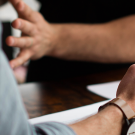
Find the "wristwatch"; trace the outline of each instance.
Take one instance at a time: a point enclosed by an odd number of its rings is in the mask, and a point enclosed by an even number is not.
[[[99,107],[99,111],[103,110],[103,109],[109,105],[114,105],[119,108],[122,112],[124,116],[125,122],[123,125],[123,126],[122,130],[121,135],[135,135],[135,120],[134,116],[135,118],[135,113],[127,103],[123,100],[119,98],[116,98],[103,105]]]
[[[126,135],[135,135],[135,118],[133,118],[130,120],[130,124],[126,133]],[[124,135],[124,134],[123,133],[123,135]]]

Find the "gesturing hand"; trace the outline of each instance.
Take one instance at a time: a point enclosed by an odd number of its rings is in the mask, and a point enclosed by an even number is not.
[[[51,47],[55,33],[54,30],[48,22],[43,18],[41,14],[35,11],[34,11],[23,2],[24,1],[18,0],[9,0],[13,5],[17,12],[18,12],[19,18],[15,20],[12,24],[13,27],[22,31],[22,37],[19,38],[11,36],[7,37],[6,41],[7,45],[20,48],[20,52],[18,56],[14,60],[10,61],[10,64],[12,68],[15,68],[23,64],[30,59],[36,59],[40,58],[45,55],[48,55],[51,50]]]
[[[135,64],[131,65],[133,66],[130,66],[127,72],[121,81],[117,91],[117,97],[118,97],[126,101],[131,107],[135,112]]]

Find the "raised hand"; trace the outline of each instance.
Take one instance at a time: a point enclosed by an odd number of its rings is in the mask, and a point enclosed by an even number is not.
[[[131,65],[133,66],[130,66],[127,72],[121,81],[117,91],[117,97],[118,97],[126,101],[134,111],[135,113],[135,64]]]
[[[10,61],[10,64],[12,68],[15,68],[23,64],[30,59],[36,59],[40,58],[45,55],[49,55],[49,54],[51,50],[52,43],[55,36],[55,32],[51,25],[46,21],[45,20],[41,14],[35,11],[34,11],[29,7],[21,0],[9,0],[12,4],[18,13],[19,17],[19,18],[15,20],[12,24],[13,27],[22,31],[22,37],[19,37],[19,38],[11,36],[7,37],[6,41],[7,45],[20,48],[20,52],[18,56],[14,59]]]

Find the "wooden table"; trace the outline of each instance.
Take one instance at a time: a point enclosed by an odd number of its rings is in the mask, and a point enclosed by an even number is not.
[[[127,68],[120,68],[122,69],[113,70],[100,73],[95,73],[90,75],[67,79],[63,80],[46,82],[40,83],[29,83],[23,84],[19,86],[20,92],[22,96],[25,106],[30,118],[32,118],[40,116],[47,114],[53,113],[70,109],[86,105],[105,100],[105,98],[99,96],[94,94],[87,91],[86,86],[90,84],[102,83],[112,81],[118,80],[122,79],[123,76],[127,70]]]

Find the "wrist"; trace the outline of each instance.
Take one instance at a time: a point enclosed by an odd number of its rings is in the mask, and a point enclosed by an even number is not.
[[[123,114],[120,109],[113,105],[111,105],[107,107],[95,115],[90,117],[85,120],[79,122],[71,125],[69,126],[79,135],[83,134],[90,135],[88,134],[103,135],[115,135],[113,134],[118,135],[120,135],[122,127],[123,121]]]
[[[112,123],[118,121],[116,122],[120,123],[124,120],[124,116],[122,112],[117,106],[113,105],[110,105],[108,106],[101,111],[96,115],[98,115],[104,119],[109,120],[111,120]]]
[[[121,133],[123,124],[125,121],[123,113],[119,108],[114,105],[110,105],[108,106],[97,114],[98,117],[96,118],[100,119],[100,125],[102,125],[102,127],[101,128],[106,131],[106,135],[110,134],[111,135],[115,135],[113,134],[118,135],[122,134]],[[108,128],[108,129],[106,128],[107,126]]]
[[[49,56],[56,57],[60,56],[58,54],[60,50],[60,30],[59,26],[61,25],[55,24],[50,24],[51,27],[53,32],[51,40],[51,50],[49,54]]]

